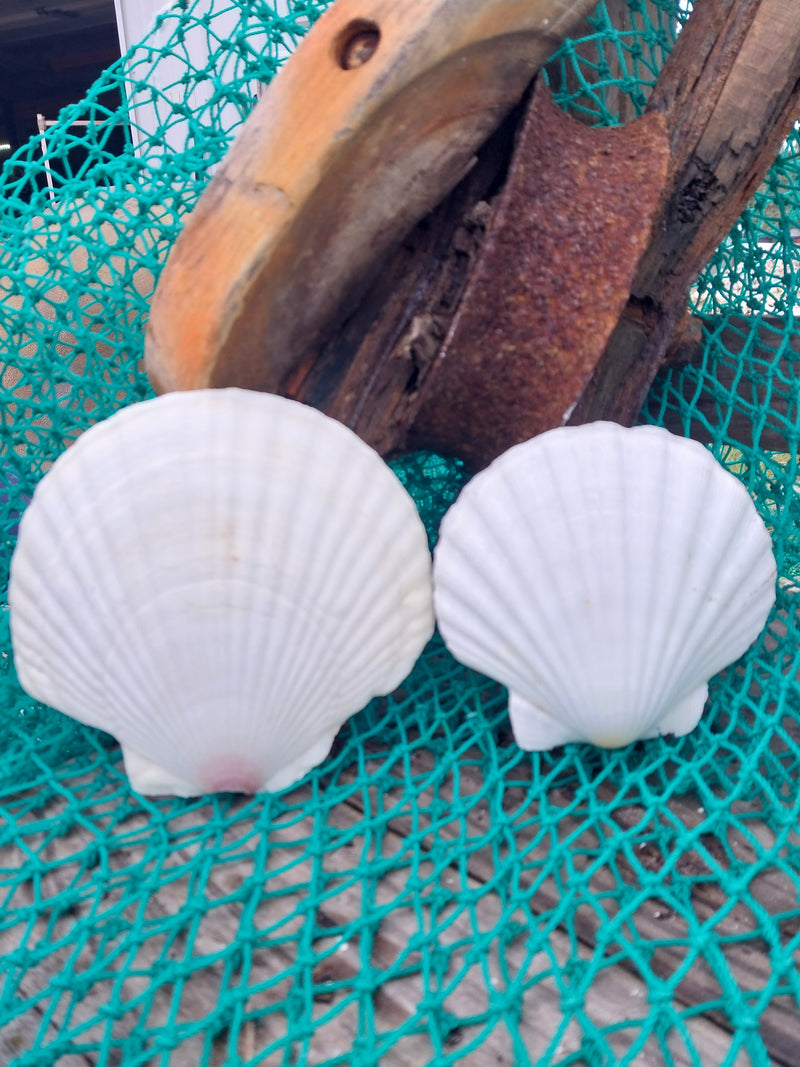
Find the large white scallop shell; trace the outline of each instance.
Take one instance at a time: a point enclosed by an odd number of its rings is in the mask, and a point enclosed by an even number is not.
[[[129,407],[86,432],[41,481],[23,518],[12,566],[9,598],[15,663],[22,685],[33,697],[118,737],[132,784],[139,792],[188,795],[221,790],[252,792],[285,788],[325,757],[341,724],[373,697],[393,690],[406,677],[433,630],[429,554],[425,532],[410,496],[379,456],[345,427],[308,406],[267,394],[229,389],[173,393]]]
[[[448,648],[462,662],[502,682],[509,690],[509,711],[515,738],[524,749],[543,750],[571,741],[586,741],[610,748],[662,733],[685,734],[697,725],[707,697],[709,678],[743,654],[762,630],[774,600],[776,572],[770,537],[745,488],[700,445],[655,427],[625,428],[604,422],[553,430],[509,450],[469,483],[444,519],[434,557],[434,597],[439,629]]]

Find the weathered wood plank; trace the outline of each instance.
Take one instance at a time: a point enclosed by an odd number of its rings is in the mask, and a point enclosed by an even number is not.
[[[570,113],[592,125],[604,116],[598,101],[602,100],[603,107],[617,123],[622,124],[635,120],[638,112],[630,93],[631,76],[636,78],[636,91],[642,100],[649,98],[658,73],[666,60],[666,49],[656,42],[648,40],[644,46],[637,42],[638,57],[625,54],[625,48],[641,23],[655,27],[668,18],[669,14],[651,0],[645,0],[633,10],[627,0],[605,0],[605,12],[599,8],[595,14],[601,18],[605,15],[619,37],[601,35],[594,40],[580,41],[571,48],[578,62],[571,57],[551,62],[545,69],[549,83],[555,94],[571,97]],[[603,84],[594,84],[597,70],[603,71]],[[648,84],[646,68],[649,64],[652,71],[652,83]],[[591,29],[587,26],[586,36],[590,37]]]
[[[318,346],[352,310],[380,260],[468,173],[476,151],[520,98],[534,73],[592,8],[596,0],[414,0],[340,0],[323,14],[283,67],[241,131],[175,243],[153,299],[146,343],[146,367],[157,390],[233,385],[282,393],[313,364]]]
[[[502,967],[490,944],[498,925],[518,921],[523,930],[528,911],[510,914],[502,896],[485,888],[492,876],[487,853],[472,852],[466,872],[453,850],[440,862],[425,856],[390,866],[372,881],[370,899],[365,901],[363,880],[353,876],[367,853],[364,811],[348,802],[330,808],[327,826],[355,844],[314,857],[303,854],[314,828],[311,816],[296,816],[267,829],[275,844],[266,869],[258,861],[258,803],[240,800],[232,807],[248,814],[241,824],[232,823],[227,861],[202,866],[203,836],[197,833],[194,844],[174,848],[155,871],[146,862],[151,821],[146,806],[125,823],[126,846],[107,817],[108,840],[118,844],[103,860],[110,868],[101,899],[95,889],[52,927],[52,911],[38,905],[39,916],[28,931],[28,944],[65,934],[65,949],[46,956],[24,974],[20,994],[33,997],[60,977],[96,964],[98,952],[119,951],[118,965],[131,969],[128,977],[115,987],[114,968],[86,988],[71,1023],[103,1019],[113,989],[126,1010],[109,1024],[98,1023],[82,1037],[96,1041],[108,1024],[117,1043],[145,1021],[149,1031],[165,1022],[174,1009],[178,1023],[215,1015],[221,993],[241,984],[255,989],[213,1041],[211,1064],[224,1064],[229,1041],[236,1040],[240,1053],[263,1049],[285,1036],[283,1012],[262,1013],[287,999],[299,980],[312,983],[317,1009],[302,1061],[312,1064],[352,1048],[360,1014],[351,990],[367,959],[383,973],[373,994],[376,1023],[388,1031],[416,1017],[425,991],[419,969],[420,919],[440,925],[439,944],[450,946],[443,986],[461,976],[441,1005],[458,1017],[487,1011],[487,969],[492,985],[501,990],[507,974],[524,976],[529,985],[518,1033],[533,1061],[557,1044],[562,1055],[579,1050],[583,1036],[575,1019],[561,1032],[561,996],[553,969],[575,956],[569,935],[555,929],[548,934],[548,953],[531,959],[524,933],[506,947]],[[81,868],[92,839],[88,826],[102,827],[98,811],[112,811],[105,797],[83,807],[80,825],[46,842],[31,833],[28,844],[41,861],[37,889],[56,909]],[[623,1055],[637,1035],[636,1017],[647,1013],[646,987],[640,978],[615,965],[602,967],[587,995],[588,1016],[598,1028],[630,1018],[631,1026],[608,1038]],[[181,986],[167,980],[149,1001],[145,1020],[136,1006],[165,966],[233,951],[251,900],[259,901],[248,928],[273,933],[245,946],[237,966],[208,962]],[[312,924],[331,933],[313,946],[315,972],[305,974],[297,950],[312,919],[306,909],[309,884],[324,874],[328,890]],[[704,1050],[704,1065],[722,1062],[731,1038],[707,1019],[686,1022],[695,1048]],[[374,811],[366,821],[382,834],[378,860],[391,861],[408,853],[408,838],[391,825],[391,811]],[[427,1028],[422,1024],[380,1060],[391,1065],[426,1061],[433,1052]],[[516,1064],[512,1035],[497,1025],[481,1044],[482,1063]],[[188,1039],[170,1056],[171,1067],[193,1067],[209,1037],[203,1034]],[[200,803],[169,823],[177,841],[183,827],[190,831],[211,807]],[[132,907],[154,929],[140,942],[125,933]],[[480,1036],[478,1024],[453,1031],[446,1038],[453,1050]],[[0,866],[7,870],[25,859],[13,845],[0,852]],[[654,1067],[664,1061],[654,1044],[631,1062]],[[687,1065],[695,1061],[674,1034],[673,1062]],[[470,947],[478,937],[488,938],[489,952],[470,962]],[[0,936],[2,954],[16,947],[17,927]],[[182,931],[169,942],[155,928],[176,930],[175,915],[185,915]],[[70,936],[80,922],[90,924],[77,952]],[[459,910],[457,894],[474,893],[476,906]],[[591,959],[596,951],[592,940],[578,946],[580,959]],[[120,933],[110,939],[106,924],[115,917],[123,923]],[[202,892],[203,915],[192,914],[191,897]],[[353,923],[368,912],[371,921],[352,937]],[[446,823],[431,830],[431,838],[449,835]],[[64,803],[56,803],[46,816],[63,816]],[[53,1039],[62,1017],[57,1011],[51,1022]],[[268,884],[271,897],[259,900],[261,885]],[[85,1057],[76,1057],[68,1067],[85,1067]],[[301,789],[291,799],[311,800]],[[32,888],[19,904],[32,904]],[[415,895],[408,888],[410,876],[417,882]]]
[[[681,386],[682,394],[692,413],[686,425],[682,413],[673,406],[664,410],[661,422],[667,429],[706,442],[711,440],[716,430],[727,440],[780,453],[790,452],[790,441],[795,440],[800,412],[795,384],[800,366],[800,334],[782,317],[732,315],[716,319],[696,316],[693,323],[703,332],[679,347],[673,364],[678,368],[687,365],[702,367],[707,347],[714,362],[713,380],[698,396],[695,376],[686,375]]]
[[[571,415],[572,424],[608,417],[630,424],[637,417],[653,378],[684,315],[691,284],[734,224],[773,162],[800,109],[800,6],[793,0],[710,0],[696,5],[662,71],[647,107],[665,115],[671,136],[672,160],[661,211],[657,218],[650,247],[640,261],[629,304],[609,342],[604,359]]]
[[[732,906],[718,877],[730,857],[750,866],[757,858],[753,844],[733,827],[722,821],[718,838],[710,830],[698,836],[694,851],[680,856],[660,854],[648,841],[656,829],[653,812],[636,803],[612,809],[620,823],[621,843],[612,868],[596,865],[593,858],[600,846],[591,819],[574,813],[576,797],[565,792],[557,830],[560,842],[570,841],[572,874],[584,887],[577,895],[573,921],[577,935],[588,945],[607,939],[610,930],[621,924],[626,939],[634,929],[645,945],[652,945],[648,966],[656,977],[669,978],[689,959],[692,964],[674,992],[675,1001],[687,1007],[717,1001],[723,993],[714,971],[688,943],[687,907],[695,923],[713,926],[713,940],[726,939],[725,951],[717,954],[716,966],[723,966],[743,988],[762,989],[769,985],[772,967],[766,944],[758,945],[758,918],[744,901]],[[530,799],[528,808],[510,826],[516,853],[525,856],[526,869],[521,876],[521,888],[531,887],[531,907],[540,914],[552,913],[559,905],[564,889],[551,874],[543,877],[553,842],[540,836],[535,801]],[[798,1005],[775,1001],[761,1016],[761,1035],[776,1064],[794,1067],[800,1024]],[[775,915],[797,912],[796,887],[778,871],[766,868],[756,879],[760,901]],[[698,797],[672,797],[660,820],[668,829],[670,820],[683,830],[698,831],[708,816]],[[618,912],[615,899],[621,882],[637,890],[640,868],[663,875],[663,891],[644,893],[640,902],[626,914]],[[429,752],[414,752],[415,774],[431,773],[439,805],[452,799],[448,779],[437,776]],[[465,760],[459,771],[460,796],[481,791],[480,752],[474,761]],[[470,870],[480,880],[490,880],[494,872],[492,852],[478,850],[470,855]],[[471,813],[475,829],[490,832],[489,812],[479,807]],[[613,784],[596,786],[598,800],[618,800],[618,788]],[[445,821],[436,825],[436,835],[456,839],[460,828]],[[729,1031],[733,1022],[718,1011],[711,1016]],[[409,832],[408,822],[400,819],[392,825],[400,834]],[[624,851],[636,846],[637,865],[633,866]],[[681,901],[681,892],[691,887],[691,903]],[[769,832],[765,826],[761,831],[767,846]],[[558,798],[551,795],[546,799],[550,808]],[[425,794],[417,802],[425,811]],[[739,945],[734,938],[744,935]]]

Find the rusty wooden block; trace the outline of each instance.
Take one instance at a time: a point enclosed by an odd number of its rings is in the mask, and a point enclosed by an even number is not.
[[[663,117],[653,113],[623,127],[591,129],[566,116],[554,103],[544,83],[537,81],[532,100],[483,250],[446,339],[424,385],[419,409],[408,442],[454,453],[481,467],[509,446],[567,421],[602,354],[626,303],[640,257],[649,244],[652,222],[661,197],[670,156]]]
[[[688,287],[762,178],[798,109],[800,98],[800,4],[795,0],[708,0],[696,6],[654,90],[648,115],[621,128],[588,129],[562,115],[538,84],[515,146],[480,143],[521,96],[528,76],[591,6],[591,0],[410,0],[401,6],[387,0],[340,0],[322,17],[266,95],[176,242],[153,302],[145,359],[157,389],[232,384],[282,393],[318,407],[347,424],[384,455],[413,447],[437,448],[482,466],[505,448],[552,426],[601,418],[632,422],[685,314]]]

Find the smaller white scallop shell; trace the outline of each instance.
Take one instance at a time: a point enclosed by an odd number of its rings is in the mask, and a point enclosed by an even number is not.
[[[700,445],[655,427],[626,428],[603,422],[553,430],[509,450],[470,481],[444,519],[434,557],[434,598],[438,624],[445,643],[456,658],[508,686],[510,719],[516,740],[523,749],[544,750],[573,740],[612,748],[661,733],[686,734],[698,724],[708,693],[707,680],[744,653],[761,632],[774,601],[776,572],[770,537],[745,488]]]
[[[341,724],[375,696],[389,693],[406,677],[433,630],[429,554],[425,532],[410,496],[379,456],[342,425],[309,407],[276,396],[229,389],[174,393],[128,407],[85,433],[41,481],[23,518],[11,570],[9,599],[15,664],[23,687],[35,698],[118,738],[132,783],[139,792],[190,795],[221,790],[252,792],[285,788],[325,757]]]

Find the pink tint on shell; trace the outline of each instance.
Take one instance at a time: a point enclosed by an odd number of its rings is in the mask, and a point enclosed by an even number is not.
[[[205,791],[210,793],[221,792],[233,792],[251,794],[258,792],[264,775],[251,761],[240,755],[228,753],[223,755],[216,756],[201,767],[199,775],[199,781]]]

